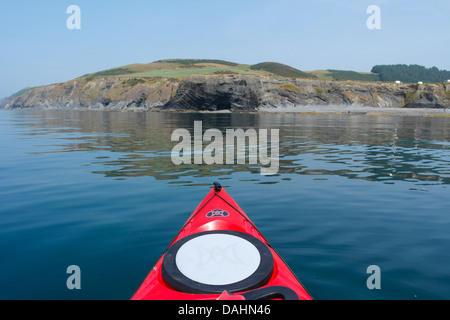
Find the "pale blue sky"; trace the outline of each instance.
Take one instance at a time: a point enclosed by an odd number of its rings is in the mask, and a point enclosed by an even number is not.
[[[133,63],[145,63],[168,58],[203,58],[220,59],[249,64],[270,61],[285,63],[302,70],[339,69],[369,72],[375,64],[417,64],[450,70],[450,1],[446,0],[277,0],[229,0],[225,1],[203,0],[130,1],[80,0],[43,0],[39,1],[13,0],[2,2],[0,13],[0,98],[7,96],[25,87],[42,85],[69,80],[88,73]],[[71,3],[81,7],[81,30],[68,30],[66,26],[67,15],[66,10]],[[381,30],[369,30],[365,24],[370,15],[365,12],[369,5],[379,5],[381,12]]]

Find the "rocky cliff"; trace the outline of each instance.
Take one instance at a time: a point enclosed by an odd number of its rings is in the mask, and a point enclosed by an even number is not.
[[[271,77],[255,75],[194,75],[183,79],[167,78],[123,78],[119,77],[89,78],[81,78],[62,83],[28,89],[19,95],[2,101],[2,107],[9,109],[24,108],[105,110],[203,110],[214,111],[219,110],[252,111],[267,107],[273,108],[294,107],[315,105],[319,106],[334,105],[355,105],[385,108],[450,108],[450,83],[426,84],[400,84],[381,82],[367,82]]]

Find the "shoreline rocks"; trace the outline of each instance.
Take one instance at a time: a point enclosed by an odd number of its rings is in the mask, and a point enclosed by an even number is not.
[[[165,78],[145,78],[138,80],[127,78],[109,77],[92,79],[80,78],[63,83],[31,88],[16,96],[2,100],[1,105],[4,109],[31,108],[83,110],[171,111],[255,111],[267,109],[288,109],[316,106],[341,106],[345,107],[354,105],[365,107],[385,109],[392,108],[410,108],[441,109],[450,108],[450,85],[438,83],[430,84],[401,84],[382,82],[369,82],[338,80],[325,80],[244,75],[194,75],[183,79]]]

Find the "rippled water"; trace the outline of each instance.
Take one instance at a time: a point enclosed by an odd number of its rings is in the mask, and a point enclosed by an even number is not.
[[[0,111],[0,146],[2,150],[0,165],[0,299],[129,299],[189,215],[208,192],[212,182],[218,180],[242,207],[297,275],[315,299],[450,299],[450,118],[405,116],[257,114],[149,113],[28,111]],[[280,169],[276,176],[262,176],[258,165],[173,165],[170,154],[176,143],[171,141],[171,133],[179,127],[192,131],[195,120],[201,120],[204,128],[280,129]],[[70,264],[81,267],[82,290],[68,290],[66,269]],[[381,271],[381,290],[368,290],[366,268],[377,264]]]

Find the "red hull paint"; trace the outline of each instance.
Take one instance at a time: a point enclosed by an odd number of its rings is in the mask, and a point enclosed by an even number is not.
[[[268,283],[261,287],[280,286],[288,287],[296,292],[300,300],[311,300],[312,298],[304,288],[296,277],[274,249],[273,249],[244,212],[223,188],[218,192],[213,188],[189,218],[169,247],[179,240],[189,235],[207,231],[228,230],[241,232],[249,234],[260,240],[268,246],[274,258],[274,270]],[[170,287],[165,281],[161,273],[161,270],[164,254],[157,262],[146,278],[131,299],[134,300],[217,300],[221,294],[195,294],[180,292]],[[206,213],[216,209],[224,210],[230,214],[225,217],[218,216],[214,217],[207,217]],[[241,292],[233,294],[239,296]]]

